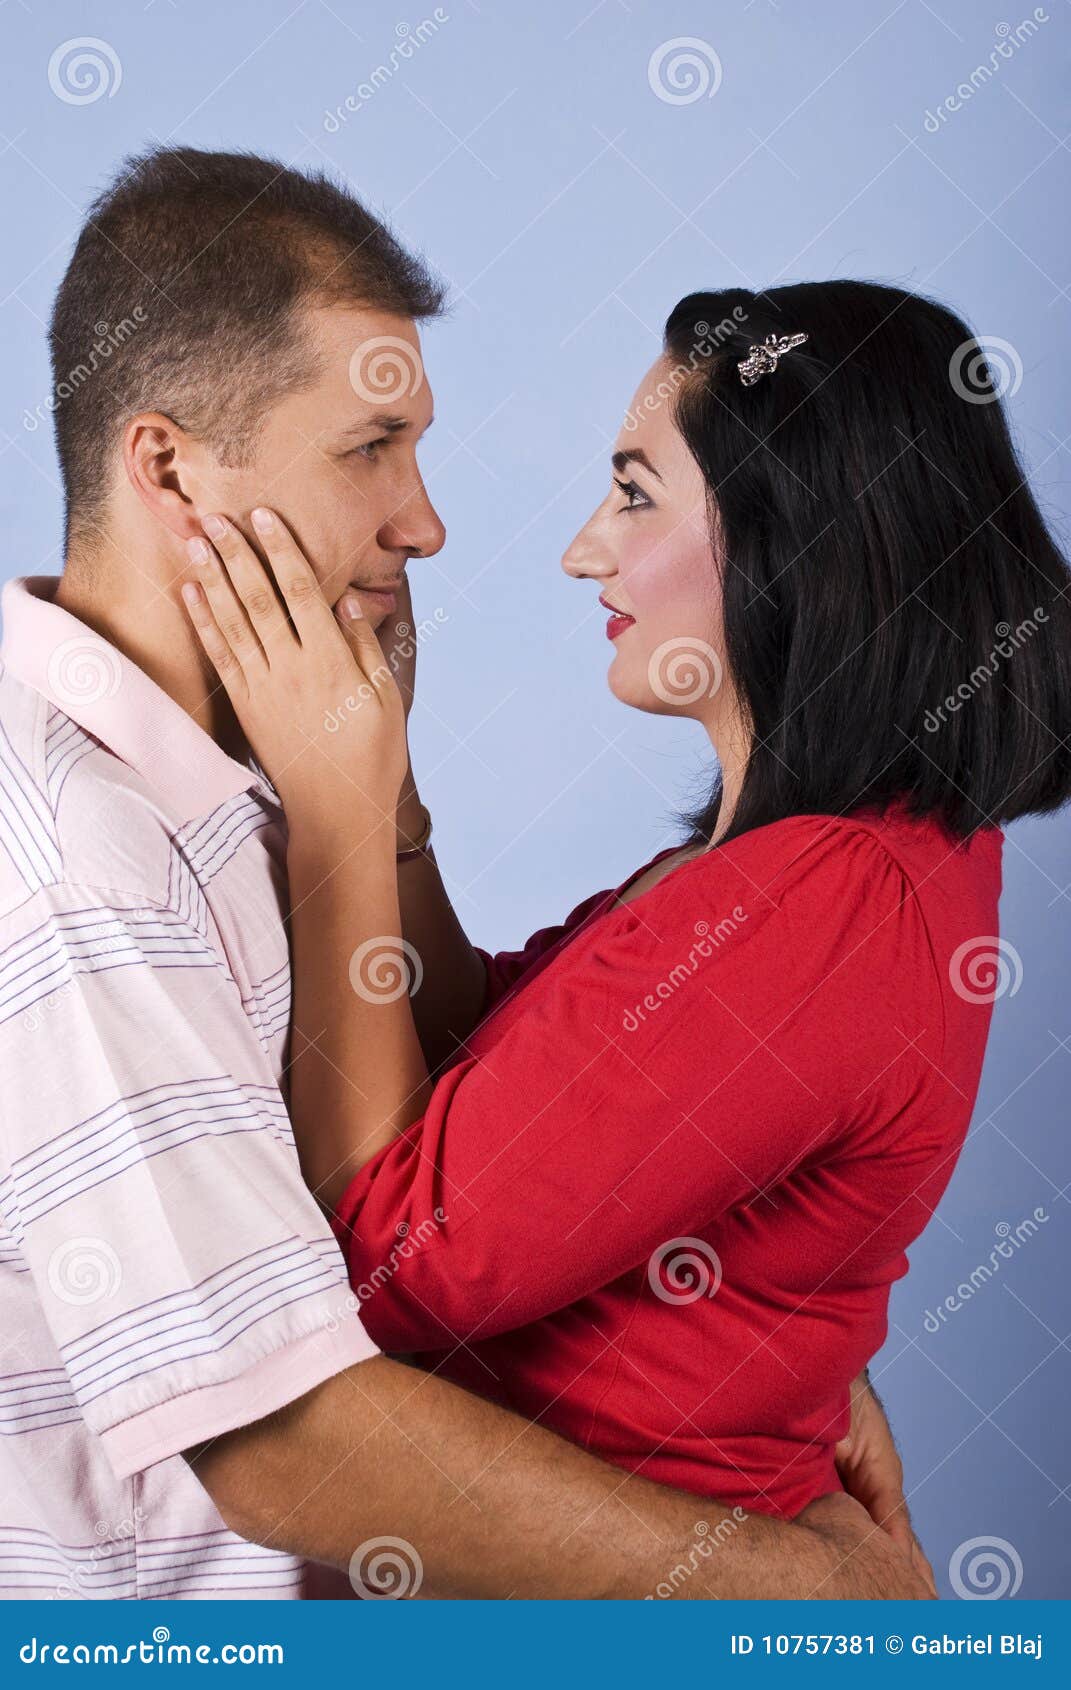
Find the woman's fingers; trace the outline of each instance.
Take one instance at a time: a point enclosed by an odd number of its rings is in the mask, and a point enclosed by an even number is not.
[[[337,627],[332,611],[325,599],[314,571],[279,515],[264,507],[258,507],[251,512],[253,525],[269,562],[281,595],[301,642],[335,632]]]
[[[231,585],[269,662],[274,654],[294,643],[295,637],[268,571],[236,525],[222,515],[213,513],[205,516],[203,526],[218,552]]]
[[[263,649],[246,612],[232,585],[228,574],[212,546],[206,539],[195,537],[186,542],[188,554],[196,569],[198,582],[206,598],[219,634],[240,666],[250,673],[265,662]],[[228,534],[216,538],[216,544],[230,544]]]
[[[394,676],[376,634],[365,617],[356,592],[346,592],[340,600],[337,609],[338,621],[350,650],[356,660],[364,678],[375,690],[381,701],[388,701],[397,689]]]
[[[199,583],[186,582],[181,589],[184,603],[202,646],[216,671],[228,695],[236,706],[244,699],[248,691],[245,671],[219,628],[203,587]]]

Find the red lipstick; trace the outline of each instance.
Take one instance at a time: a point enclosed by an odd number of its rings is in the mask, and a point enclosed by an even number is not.
[[[618,638],[624,631],[635,623],[634,618],[618,610],[600,596],[599,603],[611,613],[606,629],[607,637],[612,640]]]

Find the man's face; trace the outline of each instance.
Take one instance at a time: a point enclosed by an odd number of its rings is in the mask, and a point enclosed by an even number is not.
[[[432,395],[423,371],[418,334],[412,321],[365,308],[340,305],[309,310],[305,321],[320,373],[313,384],[282,399],[264,419],[257,440],[254,466],[222,472],[221,505],[250,534],[249,513],[255,505],[266,505],[280,513],[296,537],[332,605],[351,586],[356,588],[369,623],[376,628],[391,615],[409,557],[438,553],[445,539],[444,527],[429,499],[417,461],[417,444],[432,419]]]

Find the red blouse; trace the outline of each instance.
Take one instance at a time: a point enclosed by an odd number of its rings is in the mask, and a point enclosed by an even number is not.
[[[436,1083],[426,1115],[363,1169],[344,1194],[335,1225],[369,1332],[385,1350],[417,1352],[422,1364],[653,1480],[785,1516],[838,1485],[832,1448],[847,1426],[848,1383],[885,1340],[889,1286],[906,1271],[905,1249],[924,1228],[954,1168],[974,1104],[992,1007],[983,969],[996,944],[1002,831],[986,828],[966,844],[897,805],[888,815],[798,816],[753,831],[681,865],[627,906],[611,908],[620,888],[588,899],[560,926],[538,932],[521,952],[487,956],[488,1010],[464,1052]]]

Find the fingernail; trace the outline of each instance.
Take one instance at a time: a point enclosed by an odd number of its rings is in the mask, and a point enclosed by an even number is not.
[[[254,508],[251,514],[254,527],[261,532],[270,532],[274,525],[274,517],[271,511],[263,507]]]
[[[338,604],[337,611],[341,619],[349,621],[363,619],[363,611],[358,598],[355,594],[347,592],[343,595]]]
[[[226,532],[226,523],[218,516],[213,514],[204,517],[202,524],[205,531],[211,539],[220,539]]]
[[[190,539],[186,542],[188,554],[194,563],[203,565],[209,562],[212,554],[209,547],[204,539],[198,536]]]
[[[184,583],[181,589],[182,596],[187,606],[191,608],[195,607],[200,603],[202,596],[200,587],[193,583]]]

